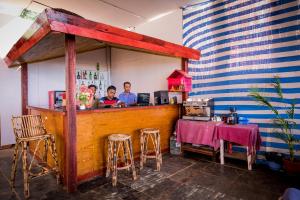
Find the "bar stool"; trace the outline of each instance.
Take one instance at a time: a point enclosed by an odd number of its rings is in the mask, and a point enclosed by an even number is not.
[[[159,129],[151,128],[143,128],[145,129],[141,129],[140,139],[141,147],[140,166],[141,170],[143,168],[143,164],[146,163],[146,159],[148,158],[152,158],[156,159],[156,163],[157,169],[159,172],[162,164],[162,158],[160,142],[160,133]],[[153,146],[153,150],[149,151],[148,150],[148,142],[149,138],[151,139]]]
[[[47,167],[47,163],[48,145],[50,146],[50,151],[55,163],[55,167],[52,169],[56,174],[57,184],[59,184],[60,177],[59,172],[58,164],[57,155],[54,136],[52,134],[48,134],[46,130],[41,116],[39,115],[23,115],[25,116],[12,117],[12,123],[16,141],[12,168],[11,175],[11,190],[15,189],[15,181],[19,150],[19,145],[21,146],[22,152],[23,173],[24,181],[24,194],[25,198],[29,198],[30,195],[29,190],[29,182],[31,179],[45,175],[52,171]],[[35,159],[36,154],[41,142],[44,142],[44,152],[42,162],[32,163]],[[30,142],[37,142],[36,146],[33,153],[30,163],[27,160],[27,155],[28,147]],[[31,172],[32,166],[37,166],[41,171],[37,173]]]
[[[112,172],[112,185],[116,187],[117,179],[117,171],[120,170],[126,169],[129,171],[131,167],[132,172],[133,180],[136,180],[136,173],[134,163],[133,152],[131,136],[130,135],[122,134],[113,134],[108,137],[107,163],[107,166],[106,177],[109,177],[111,170]],[[117,162],[120,161],[123,160],[123,162]],[[121,154],[120,156],[118,155]]]

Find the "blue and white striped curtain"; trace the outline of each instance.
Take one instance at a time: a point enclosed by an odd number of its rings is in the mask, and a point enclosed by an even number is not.
[[[199,61],[189,60],[189,73],[193,78],[193,88],[190,97],[203,98],[211,97],[215,99],[215,106],[216,114],[228,113],[231,106],[236,106],[239,115],[249,118],[251,123],[255,123],[259,125],[262,138],[262,146],[259,154],[263,155],[265,151],[272,151],[288,153],[288,147],[283,141],[275,137],[271,120],[274,116],[267,108],[259,105],[248,96],[250,88],[257,87],[264,91],[264,95],[270,97],[273,104],[284,113],[284,108],[291,99],[297,98],[296,120],[298,124],[293,132],[299,140],[300,138],[300,42],[300,0],[209,0],[183,9],[183,42],[185,46],[200,50],[202,55]],[[280,76],[284,94],[286,98],[283,102],[276,96],[276,92],[271,85],[275,75]],[[295,154],[300,156],[300,150]],[[237,146],[236,150],[243,150]]]

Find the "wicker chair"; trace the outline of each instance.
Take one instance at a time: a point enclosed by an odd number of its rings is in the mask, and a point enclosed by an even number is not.
[[[30,179],[45,175],[51,172],[47,166],[47,162],[48,146],[49,145],[51,150],[51,154],[55,162],[55,166],[53,170],[56,174],[57,184],[59,184],[60,178],[58,164],[57,155],[54,136],[50,134],[47,134],[41,115],[23,115],[25,116],[12,117],[12,123],[14,132],[16,139],[12,169],[11,174],[11,189],[13,190],[15,187],[15,181],[17,165],[18,161],[19,147],[20,145],[22,152],[23,171],[24,181],[24,195],[26,199],[30,196],[29,191],[29,183]],[[44,149],[43,155],[42,162],[35,161],[35,157],[39,147],[42,142]],[[28,147],[30,142],[37,142],[36,146],[33,153],[31,161],[27,156]],[[37,173],[30,172],[33,166],[37,166],[42,170]]]

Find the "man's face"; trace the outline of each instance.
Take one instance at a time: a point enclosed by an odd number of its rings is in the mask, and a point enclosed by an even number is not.
[[[95,95],[96,91],[96,88],[94,87],[90,87],[90,91],[91,89],[94,95]]]
[[[131,85],[129,84],[125,84],[124,87],[124,91],[127,93],[129,93],[131,89]]]
[[[107,91],[107,94],[108,98],[112,99],[115,95],[116,91],[112,89],[111,89]]]

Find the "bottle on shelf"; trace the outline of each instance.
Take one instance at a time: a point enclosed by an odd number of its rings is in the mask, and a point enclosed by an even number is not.
[[[92,72],[90,70],[89,76],[89,80],[92,80]]]
[[[79,73],[79,70],[77,74],[77,79],[80,79],[81,77]]]
[[[97,76],[96,71],[94,74],[94,80],[97,80],[98,77]]]

